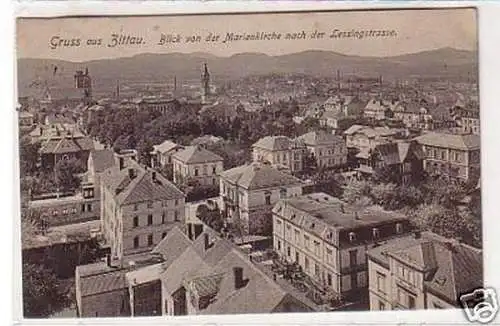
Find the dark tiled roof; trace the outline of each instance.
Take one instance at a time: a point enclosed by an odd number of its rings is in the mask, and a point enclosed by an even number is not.
[[[403,163],[408,157],[409,154],[414,154],[416,158],[420,159],[424,157],[421,148],[415,143],[402,141],[400,142],[396,142],[380,144],[374,149],[381,155],[381,159],[388,165],[399,164]]]
[[[184,163],[189,164],[207,163],[212,162],[216,162],[223,161],[223,158],[218,155],[203,148],[199,146],[189,146],[183,150],[178,152],[173,155],[173,159],[174,158]]]
[[[278,170],[268,165],[256,163],[252,163],[252,164],[240,166],[235,168],[224,171],[221,175],[222,178],[232,183],[247,189],[260,189],[280,186],[301,185],[302,181],[291,175]]]
[[[95,172],[99,173],[113,166],[115,162],[113,150],[105,149],[103,150],[95,150],[90,153],[90,158],[91,156]]]
[[[76,267],[77,272],[80,276],[80,286],[81,296],[89,296],[101,293],[119,290],[126,288],[125,273],[125,269],[113,268],[109,268],[105,262],[99,262],[99,263],[84,265]]]
[[[184,194],[169,181],[157,172],[150,169],[147,170],[134,161],[131,161],[131,167],[120,170],[117,166],[105,170],[102,177],[103,183],[106,187],[116,194],[117,200],[120,204],[130,204],[143,202],[176,199],[184,198]],[[135,176],[131,179],[128,172],[132,168]],[[153,173],[156,173],[156,181],[153,181]]]

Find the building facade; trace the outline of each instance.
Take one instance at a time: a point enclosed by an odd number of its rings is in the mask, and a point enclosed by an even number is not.
[[[305,144],[309,153],[313,155],[316,160],[317,167],[322,168],[329,168],[343,166],[347,164],[347,149],[345,141],[341,136],[337,136],[326,132],[310,132],[299,137]]]
[[[368,258],[370,310],[428,309],[439,309],[462,308],[458,304],[458,299],[461,294],[470,293],[475,289],[482,286],[482,251],[454,240],[444,238],[436,234],[428,232],[416,233],[388,241],[368,251]]]
[[[119,165],[106,170],[101,177],[101,226],[104,237],[111,250],[111,255],[115,258],[119,259],[127,255],[149,251],[160,241],[173,226],[184,222],[185,216],[185,195],[171,183],[154,170],[142,167],[133,159],[120,161]]]
[[[298,196],[302,194],[302,189],[304,185],[300,180],[284,172],[278,170],[270,166],[254,162],[250,165],[246,165],[227,170],[222,173],[220,183],[221,209],[229,222],[241,221],[246,232],[251,233],[270,233],[272,225],[272,217],[271,215],[272,207],[281,199]]]
[[[223,169],[223,158],[216,154],[209,151],[201,146],[190,146],[172,155],[174,179],[174,183],[178,184],[194,182],[204,185],[210,185],[217,186],[219,183],[219,176]]]
[[[253,152],[253,162],[267,162],[278,168],[284,168],[292,172],[298,172],[303,170],[303,164],[304,156],[306,153],[306,147],[303,141],[298,139],[291,139],[285,136],[267,136],[262,138],[252,146]]]
[[[359,211],[349,206],[338,199],[323,193],[316,193],[279,201],[273,209],[273,242],[275,252],[281,257],[290,262],[295,262],[299,264],[304,272],[314,280],[327,292],[335,294],[341,297],[359,300],[367,299],[368,277],[368,272],[366,253],[369,247],[379,241],[390,238],[399,237],[408,232],[410,228],[409,221],[405,216],[373,207]]]
[[[438,133],[430,132],[414,139],[422,146],[424,154],[423,168],[428,174],[435,175],[439,175],[467,182],[477,182],[480,175],[480,139],[479,135],[469,134],[460,134]]]
[[[173,165],[172,159],[172,155],[184,149],[184,146],[179,145],[169,140],[165,140],[164,142],[158,145],[153,145],[153,151],[149,154],[151,154],[151,166],[154,168],[160,168]]]

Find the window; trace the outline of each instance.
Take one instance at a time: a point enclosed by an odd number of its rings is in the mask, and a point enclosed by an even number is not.
[[[149,209],[153,208],[153,202],[148,202],[147,205],[148,210]]]
[[[317,263],[315,263],[314,268],[314,272],[315,276],[316,276],[318,277],[320,273],[319,266]]]
[[[320,252],[320,243],[318,241],[314,241],[314,249],[315,255],[319,256]]]
[[[167,201],[163,201],[161,204],[162,207],[167,207],[168,206],[168,202]]]
[[[298,251],[296,251],[295,254],[295,262],[298,263],[299,263],[300,256]]]
[[[153,234],[149,234],[148,237],[148,246],[154,245],[153,244]]]
[[[352,250],[350,251],[349,252],[349,256],[350,266],[356,266],[357,264],[357,250]]]
[[[309,270],[309,260],[306,256],[305,258],[304,265],[305,267],[304,268],[306,272]]]
[[[281,188],[283,189],[280,189],[280,198],[282,199],[286,198],[287,194],[287,190],[285,188]]]
[[[194,171],[194,176],[198,176],[199,174],[199,170],[196,168]]]
[[[290,257],[291,255],[291,250],[290,246],[287,246],[287,256]]]
[[[176,207],[179,203],[179,201],[177,198],[175,201],[175,202]]]
[[[136,211],[138,210],[139,206],[138,204],[134,204],[133,210]]]
[[[148,225],[152,225],[153,223],[153,215],[151,214],[149,214],[147,218],[147,223]]]
[[[267,205],[271,205],[271,193],[267,192],[265,194],[265,204]]]
[[[377,228],[373,228],[372,233],[373,233],[373,237],[374,239],[378,239],[380,235],[379,229]]]
[[[385,283],[385,279],[386,279],[385,275],[379,272],[376,273],[377,286],[377,290],[382,293],[386,293]]]
[[[162,215],[162,224],[165,224],[166,220],[166,212],[163,212]]]
[[[73,207],[72,209],[71,207],[71,213],[76,213],[77,212],[77,208]]]
[[[174,219],[175,221],[179,221],[179,215],[178,211],[174,211]]]
[[[309,237],[306,235],[304,235],[304,246],[308,251],[309,247]]]
[[[217,171],[215,164],[213,167],[212,165],[212,174],[216,174],[216,170]]]
[[[87,211],[90,212],[92,211],[92,204],[87,204]]]
[[[281,242],[279,239],[277,242],[277,248],[279,252],[281,249]]]
[[[58,215],[58,211],[57,210],[53,210],[52,213],[53,216],[57,216]]]
[[[86,211],[86,206],[87,205],[83,204],[81,206],[81,211],[84,212]]]
[[[300,241],[300,231],[296,229],[294,232],[295,234],[295,242],[298,244]]]
[[[134,228],[139,226],[138,216],[134,216],[133,221],[133,226]]]
[[[333,253],[331,249],[326,249],[327,259],[327,263],[331,264],[332,262],[333,264]]]
[[[349,241],[352,242],[356,241],[356,234],[354,232],[350,232],[349,235]]]
[[[283,161],[286,161],[287,160],[287,156],[285,152],[283,155]]]
[[[329,273],[327,273],[327,282],[328,286],[332,286],[333,282],[332,284],[332,275]]]
[[[415,309],[415,298],[413,296],[409,295],[408,298],[408,308],[411,309]]]
[[[68,211],[67,209],[63,209],[62,213],[63,215],[67,215]]]
[[[379,310],[385,310],[385,304],[381,301],[379,301]]]
[[[207,175],[207,166],[205,165],[203,165],[203,175]]]
[[[396,223],[396,232],[397,234],[401,234],[403,231],[403,227],[402,223]]]
[[[133,240],[133,244],[134,248],[138,248],[139,246],[139,238],[137,235]]]

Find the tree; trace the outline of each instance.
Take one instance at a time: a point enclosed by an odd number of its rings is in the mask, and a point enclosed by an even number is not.
[[[20,151],[20,175],[25,176],[33,174],[36,170],[39,156],[40,143],[32,143],[28,135],[20,139],[19,149]]]
[[[362,180],[351,180],[345,187],[342,197],[346,203],[352,204],[360,200],[364,197],[371,198],[371,185],[368,181]]]
[[[23,296],[23,308],[24,316],[30,318],[41,318],[50,316],[53,313],[63,308],[67,305],[69,300],[65,293],[61,291],[60,285],[56,277],[52,271],[41,265],[37,265],[26,263],[24,263],[22,272]]]
[[[206,204],[202,204],[197,207],[196,216],[204,223],[215,231],[220,232],[224,224],[223,218],[221,213],[218,207],[209,208]]]
[[[61,160],[57,163],[55,168],[56,174],[56,182],[62,191],[73,191],[78,188],[79,188],[80,184],[80,180],[77,174],[81,172],[81,167],[79,162],[75,158],[70,160]]]

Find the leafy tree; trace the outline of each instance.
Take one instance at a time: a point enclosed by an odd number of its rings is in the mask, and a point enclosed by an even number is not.
[[[372,185],[368,181],[362,180],[352,180],[345,186],[342,198],[346,202],[352,204],[360,200],[364,197],[371,198],[371,189]]]
[[[25,136],[20,139],[19,149],[20,151],[20,175],[24,176],[33,174],[36,170],[39,156],[40,143],[32,143],[29,136]]]
[[[202,204],[197,207],[196,216],[204,223],[215,231],[220,232],[223,226],[224,226],[224,222],[223,217],[218,207],[210,208],[206,204]]]
[[[75,158],[70,160],[61,160],[57,163],[55,168],[56,174],[56,182],[62,191],[73,191],[80,186],[80,180],[77,174],[82,172],[80,163]]]
[[[65,293],[61,291],[60,285],[56,277],[52,271],[41,265],[37,265],[26,263],[24,263],[22,272],[23,286],[23,306],[24,316],[28,318],[40,318],[47,317],[65,307],[68,303],[68,298]]]

